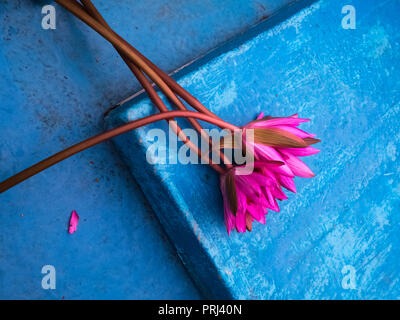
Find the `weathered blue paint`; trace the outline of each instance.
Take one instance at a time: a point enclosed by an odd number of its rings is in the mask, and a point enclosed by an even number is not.
[[[351,1],[322,0],[314,3],[286,20],[287,11],[265,22],[250,33],[195,63],[178,76],[179,82],[221,117],[240,126],[255,118],[261,110],[274,116],[296,114],[312,119],[302,127],[315,133],[324,141],[319,146],[321,153],[305,160],[317,175],[314,179],[297,179],[298,194],[289,194],[289,200],[282,202],[280,213],[269,213],[265,226],[254,223],[252,233],[227,235],[224,224],[222,204],[217,175],[205,165],[149,165],[145,160],[146,148],[153,142],[146,138],[146,132],[153,127],[168,129],[164,122],[118,137],[114,141],[157,214],[187,267],[205,294],[212,297],[268,299],[286,298],[357,299],[399,298],[400,236],[399,132],[400,92],[400,25],[398,21],[400,1],[355,0]],[[112,111],[108,120],[108,128],[156,111],[148,99],[142,96]],[[357,30],[344,30],[341,25],[343,5],[353,4],[357,11]],[[342,286],[344,266],[354,266],[356,287],[353,291]]]
[[[0,196],[0,298],[84,298],[150,298],[191,299],[199,296],[143,195],[111,144],[104,144],[81,154],[29,180]],[[103,130],[103,114],[109,107],[138,90],[138,85],[111,46],[76,19],[57,6],[57,29],[53,31],[41,29],[41,8],[52,1],[0,1],[1,38],[0,42],[0,181],[51,154]],[[97,0],[96,4],[112,26],[168,72],[173,70],[247,28],[289,1],[281,0],[265,0],[251,1],[229,0],[222,5],[218,0],[173,1],[169,0],[118,1],[118,5],[105,0]],[[55,265],[57,272],[57,288],[54,292],[41,289],[41,267],[46,264]],[[80,216],[78,231],[71,236],[66,233],[69,215],[74,208]]]

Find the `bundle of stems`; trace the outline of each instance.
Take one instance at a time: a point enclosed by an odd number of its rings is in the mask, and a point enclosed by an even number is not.
[[[54,0],[59,4],[96,31],[112,44],[135,76],[154,104],[159,110],[160,114],[149,116],[132,122],[115,129],[105,132],[74,145],[30,167],[0,183],[0,193],[5,191],[34,175],[59,162],[77,153],[123,133],[160,120],[166,120],[171,128],[183,142],[216,171],[221,174],[233,166],[230,161],[220,149],[218,153],[224,166],[214,163],[207,154],[202,153],[196,145],[192,143],[175,121],[174,117],[185,117],[204,140],[205,138],[214,149],[213,142],[197,120],[202,120],[231,131],[239,130],[240,128],[226,122],[210,111],[166,73],[160,69],[114,31],[110,27],[90,0]],[[169,111],[153,86],[152,81],[179,111]],[[198,112],[190,111],[182,101],[183,100]]]

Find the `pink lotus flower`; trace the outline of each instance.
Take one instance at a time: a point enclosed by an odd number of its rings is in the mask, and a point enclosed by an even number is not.
[[[288,117],[278,118],[266,117],[261,113],[257,120],[250,123],[243,128],[244,143],[254,152],[254,172],[247,175],[240,171],[245,170],[245,166],[235,167],[221,177],[221,189],[224,201],[224,214],[228,235],[234,227],[239,232],[251,231],[253,220],[265,224],[265,217],[268,209],[279,212],[279,207],[276,200],[288,199],[281,187],[296,193],[296,188],[293,180],[294,176],[305,177],[313,177],[314,174],[298,157],[316,154],[320,151],[309,146],[320,141],[314,135],[297,128],[299,124],[310,120],[298,118],[298,114]],[[249,138],[248,129],[253,129],[254,140]]]

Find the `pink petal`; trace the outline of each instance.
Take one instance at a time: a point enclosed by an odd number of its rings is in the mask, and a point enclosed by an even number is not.
[[[285,193],[284,193],[280,187],[276,186],[275,185],[274,191],[274,195],[277,199],[282,200],[288,199],[288,198]]]
[[[285,162],[284,158],[282,156],[275,148],[263,145],[257,144],[254,145],[254,151],[257,158],[258,156],[259,160],[271,160],[276,161]],[[273,168],[275,171],[275,169],[279,171],[284,172],[286,175],[293,176],[293,173],[290,168],[286,165],[281,165],[281,166]]]
[[[79,217],[75,210],[73,210],[71,214],[69,225],[69,229],[68,230],[69,234],[72,234],[77,231],[77,226],[79,219]]]
[[[282,156],[277,152],[275,148],[268,146],[256,143],[255,145],[254,143],[254,151],[256,155],[256,156],[260,156],[263,158],[260,160],[266,160],[279,161],[284,162]]]
[[[275,118],[264,120],[252,122],[248,125],[248,127],[253,128],[258,128],[260,127],[265,128],[275,126],[285,125],[292,126],[297,126],[301,123],[307,122],[311,120],[309,119],[295,118],[290,118],[287,117],[283,118]]]
[[[223,197],[224,211],[224,217],[225,223],[227,230],[229,236],[231,231],[235,226],[235,217],[232,212],[229,205],[226,192],[225,191],[225,177],[221,175],[220,186]]]
[[[236,228],[238,232],[246,232],[246,219],[247,203],[247,199],[245,195],[239,186],[236,186],[237,197],[238,201],[238,209],[236,214],[235,219]]]
[[[306,164],[295,156],[291,155],[289,152],[283,151],[284,154],[288,157],[286,160],[287,165],[288,165],[294,174],[299,177],[314,177],[315,175],[308,167]]]
[[[290,153],[294,156],[300,157],[304,156],[308,156],[316,154],[320,152],[321,151],[317,149],[312,147],[308,147],[304,148],[280,148],[277,150],[282,151],[289,153]]]
[[[258,120],[264,118],[264,114],[262,111],[256,119]]]
[[[271,170],[277,174],[282,175],[293,178],[295,176],[287,165],[279,167],[270,168],[272,169]],[[283,171],[282,167],[285,169]],[[289,172],[291,173],[288,173]]]
[[[261,223],[265,224],[265,214],[264,214],[262,209],[259,205],[253,204],[249,204],[247,208],[248,213],[256,220]]]
[[[275,198],[274,197],[272,193],[270,188],[264,188],[265,193],[267,197],[266,200],[267,200],[266,204],[267,208],[268,208],[274,211],[279,212],[280,210]]]
[[[259,221],[258,219],[257,221],[265,225],[265,217],[267,213],[267,209],[265,209],[265,213],[263,208],[262,208],[260,208],[261,213]]]
[[[242,232],[242,233],[246,232],[246,216],[245,212],[243,213],[237,214],[236,219],[236,228],[238,232]]]
[[[235,224],[235,218],[231,211],[230,210],[229,205],[226,200],[225,202],[224,200],[224,217],[225,223],[227,230],[228,234],[228,236],[233,228],[234,228]]]
[[[297,112],[296,114],[294,114],[288,117],[289,118],[299,118],[299,116]],[[265,118],[269,119],[273,119],[273,117],[272,116],[268,116]]]
[[[258,193],[261,193],[260,186],[265,186],[267,183],[265,176],[259,173],[254,172],[250,175],[244,176],[240,176],[240,178],[244,178],[248,185],[250,185],[255,188],[254,189],[258,191]]]
[[[255,185],[250,184],[252,183],[247,183],[247,179],[246,181],[242,176],[235,176],[235,184],[237,192],[243,193],[246,197],[256,196],[259,192],[259,186]],[[245,202],[248,200],[244,200]]]
[[[292,178],[283,175],[279,175],[277,178],[280,185],[281,185],[285,188],[294,193],[296,193],[297,192],[295,184]]]
[[[245,194],[237,185],[236,187],[237,197],[238,205],[238,209],[236,215],[236,220],[239,215],[244,215],[247,209],[247,199]]]
[[[284,165],[284,162],[280,161],[266,160],[262,161],[255,161],[254,164],[254,168],[261,169],[267,169],[267,170],[271,168],[278,167]]]

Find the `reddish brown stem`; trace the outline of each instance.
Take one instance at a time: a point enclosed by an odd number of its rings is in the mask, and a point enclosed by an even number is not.
[[[131,70],[135,75],[142,86],[148,94],[153,103],[154,103],[161,112],[164,112],[168,110],[154,89],[138,67],[133,63],[114,45],[117,51]],[[119,35],[114,32],[90,0],[80,0],[83,4],[85,10],[95,19],[99,22],[110,31],[119,37]],[[212,146],[212,141],[206,132],[201,129],[203,129],[196,119],[187,119],[199,134]],[[230,161],[223,152],[218,150],[220,157],[228,168],[232,166]],[[184,142],[188,140],[188,139],[177,125],[177,135],[181,134],[184,139]],[[179,101],[178,98],[179,103],[175,105],[181,110],[187,110],[186,106]],[[169,80],[171,78],[164,73],[158,68],[153,64],[152,65],[156,67],[158,72],[162,72]],[[201,155],[198,150],[196,151],[203,159],[207,155]],[[131,46],[132,49],[143,57],[135,48]],[[209,112],[207,114],[211,116],[215,115]],[[80,4],[76,2],[76,5],[80,5]]]
[[[101,35],[116,47],[131,61],[137,65],[141,69],[151,78],[166,96],[177,106],[183,104],[175,95],[166,83],[159,77],[157,73],[151,68],[132,50],[132,46],[114,32],[105,27],[98,21],[88,14],[82,6],[74,0],[53,0],[62,6],[97,32]]]
[[[140,127],[162,120],[183,117],[187,118],[190,117],[205,121],[225,129],[233,131],[238,130],[239,128],[224,121],[204,114],[192,111],[169,111],[154,115],[153,115],[136,120],[106,132],[102,133],[72,146],[28,168],[0,183],[0,194],[7,190],[34,175],[48,168],[69,157],[98,144],[105,141],[122,134]],[[221,173],[224,173],[221,167]]]
[[[118,48],[114,46],[121,57],[136,77],[149,96],[151,100],[161,112],[166,112],[168,109],[160,98],[151,84],[139,68],[135,64],[128,60],[122,52]],[[218,172],[222,172],[219,166],[211,161],[208,155],[202,154],[198,147],[192,143],[175,121],[167,120],[171,128],[185,144],[194,151],[214,169]],[[90,0],[81,0],[85,10],[105,27],[111,31],[112,31],[110,27],[102,16]],[[209,136],[204,137],[205,134],[197,120],[190,118],[188,120],[197,131],[205,138],[209,141],[211,141]],[[187,110],[183,104],[178,106],[179,109]]]

